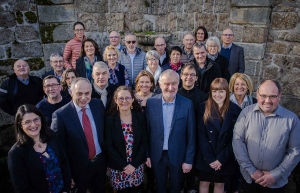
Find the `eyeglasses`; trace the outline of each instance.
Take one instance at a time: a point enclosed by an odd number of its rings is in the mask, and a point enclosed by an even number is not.
[[[114,38],[115,39],[119,38],[119,36],[111,36],[108,38],[113,39]]]
[[[189,74],[187,73],[183,73],[185,74],[181,74],[185,77],[189,77],[190,76],[191,78],[195,78],[193,77],[198,76],[194,73]]]
[[[218,46],[207,46],[210,48],[218,48]]]
[[[148,61],[152,61],[150,62],[155,61],[159,59],[154,58],[149,58]]]
[[[127,102],[128,102],[133,98],[129,97],[124,97],[126,98],[122,97],[120,97],[116,99],[120,102],[123,102],[125,100]]]
[[[32,123],[33,121],[36,125],[37,124],[41,122],[41,118],[39,117],[34,118],[36,119],[31,120],[27,120],[23,122],[20,123],[24,126],[30,126]]]
[[[65,62],[62,60],[58,60],[60,61],[50,61],[55,64],[61,63],[59,64],[62,64]]]
[[[231,37],[235,35],[233,34],[222,34],[222,36],[229,37]]]
[[[82,32],[86,29],[76,29],[73,31],[78,32]]]
[[[127,44],[132,44],[130,43],[134,44],[137,42],[135,41],[126,41]]]
[[[280,93],[277,95],[268,95],[270,96],[266,95],[261,95],[258,91],[258,95],[259,95],[261,99],[266,100],[268,98],[271,100],[273,100],[277,98],[280,94]]]
[[[57,89],[60,84],[53,84],[49,85],[44,85],[43,87],[47,89],[48,89],[52,88]]]

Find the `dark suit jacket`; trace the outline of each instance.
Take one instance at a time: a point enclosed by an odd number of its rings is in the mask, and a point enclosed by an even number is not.
[[[84,61],[84,57],[79,57],[76,61],[76,71],[78,72],[79,76],[79,77],[83,77],[86,78],[86,69]],[[103,60],[102,56],[98,55],[95,57],[97,57],[97,61],[103,61]]]
[[[55,75],[54,72],[53,68],[52,70],[51,70],[47,72],[42,75],[42,79],[44,79],[46,76],[51,75]]]
[[[106,89],[108,93],[107,98],[106,108],[105,106],[106,110],[110,105],[113,98],[114,93],[117,88],[117,86],[115,85],[109,84],[107,88]],[[91,97],[94,98],[96,98],[101,99],[101,95],[99,95],[95,90],[93,85],[92,87],[92,93]]]
[[[59,109],[53,113],[52,120],[51,129],[55,131],[59,139],[66,151],[69,159],[72,176],[76,184],[76,179],[86,176],[87,171],[88,157],[88,147],[85,135],[81,124],[76,111],[73,101],[64,106]],[[97,132],[99,142],[102,152],[106,151],[105,150],[104,137],[104,113],[105,109],[101,100],[99,99],[91,99],[89,104],[94,120]]]
[[[168,150],[169,160],[173,166],[178,166],[182,164],[182,163],[193,164],[194,160],[195,148],[195,122],[193,106],[192,101],[178,94],[177,93],[175,101],[175,107],[172,122],[172,129],[169,136],[168,145]],[[163,150],[164,134],[163,117],[162,108],[162,94],[159,94],[153,97],[152,97],[147,100],[146,111],[146,115],[148,128],[149,138],[149,154],[151,161],[157,163],[160,159],[162,155]]]
[[[244,51],[245,50],[241,47],[233,43],[232,44],[230,58],[228,64],[228,69],[230,76],[237,72],[244,73],[245,69]]]
[[[200,104],[198,112],[197,125],[197,149],[196,154],[195,167],[200,170],[211,172],[218,174],[229,175],[234,173],[235,169],[235,158],[233,153],[232,144],[233,130],[237,119],[242,109],[235,104],[231,102],[228,110],[225,116],[222,125],[219,119],[210,120],[204,125],[203,117],[205,110],[206,101],[205,103]],[[221,169],[216,171],[211,168],[209,164],[217,160],[222,164]],[[216,118],[218,116],[215,114]]]
[[[8,166],[13,186],[16,193],[48,193],[48,183],[46,179],[46,174],[43,166],[40,160],[33,147],[33,144],[29,143],[25,145],[19,145],[16,143],[11,149],[8,154]],[[59,143],[58,138],[54,137],[47,143],[52,149],[57,157],[58,158],[64,182],[64,186],[62,192],[69,192],[71,184],[71,174],[68,161],[67,156],[64,150]]]
[[[219,64],[222,75],[222,78],[226,79],[229,84],[230,79],[230,75],[228,71],[228,64],[227,59],[223,56],[219,54],[217,58],[214,61]]]
[[[125,141],[121,125],[121,122],[119,112],[114,115],[108,115],[105,119],[105,138],[108,157],[108,167],[113,169],[122,170],[129,164],[136,168],[142,164],[146,161],[147,136],[146,121],[144,115],[141,111],[136,111],[132,110],[132,119],[133,137],[134,141],[133,143],[132,162],[127,162],[126,150]]]

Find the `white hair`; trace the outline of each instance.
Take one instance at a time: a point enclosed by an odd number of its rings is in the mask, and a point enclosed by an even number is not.
[[[77,77],[79,78],[75,78],[72,82],[70,88],[70,89],[72,92],[73,93],[75,85],[79,82],[82,81],[87,81],[85,82],[89,83],[90,88],[92,91],[92,86],[89,80],[85,78],[81,77]]]
[[[215,36],[212,36],[208,38],[206,42],[206,48],[208,48],[208,45],[211,43],[213,43],[217,44],[218,48],[218,52],[222,51],[221,50],[221,46],[219,38]]]
[[[168,69],[164,71],[160,74],[159,78],[158,82],[159,80],[159,84],[161,84],[161,81],[162,77],[167,76],[176,76],[178,80],[179,83],[179,74],[173,70],[172,69]]]

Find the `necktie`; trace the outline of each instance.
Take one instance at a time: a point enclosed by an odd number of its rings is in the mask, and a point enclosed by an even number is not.
[[[86,108],[82,108],[82,121],[84,132],[88,146],[89,152],[89,158],[91,159],[95,157],[96,153],[96,151],[93,136],[91,124],[89,118],[86,113]]]

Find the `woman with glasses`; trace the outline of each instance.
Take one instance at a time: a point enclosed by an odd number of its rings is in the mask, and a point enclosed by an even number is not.
[[[47,126],[45,118],[39,110],[34,105],[21,105],[19,108],[15,116],[15,124],[14,124],[17,141],[8,153],[8,166],[14,191],[18,193],[24,192],[55,193],[70,192],[71,182],[71,174],[66,153],[59,143],[53,131]]]
[[[92,39],[88,38],[89,39],[84,40],[82,44],[81,51],[81,57],[79,57],[76,61],[76,71],[78,72],[79,76],[79,77],[83,77],[86,78],[92,83],[94,82],[92,76],[92,72],[93,66],[95,62],[102,61],[103,59],[100,53],[100,51],[97,43]]]
[[[107,46],[104,51],[103,56],[104,60],[107,64],[109,68],[110,77],[109,78],[109,83],[113,85],[120,86],[122,85],[129,86],[129,83],[128,72],[124,65],[123,65],[118,62],[120,57],[120,53],[116,47],[112,46]]]
[[[194,35],[196,39],[196,42],[201,43],[205,43],[208,38],[208,34],[206,28],[204,26],[200,26],[195,30],[195,34]]]
[[[227,60],[224,56],[220,55],[221,47],[220,42],[218,37],[214,36],[210,37],[209,37],[206,42],[206,47],[208,51],[207,57],[213,61],[219,64],[221,70],[222,76],[222,78],[225,78],[229,83],[230,75],[228,71],[228,64]]]
[[[74,34],[74,38],[67,42],[65,47],[64,50],[63,56],[64,60],[64,64],[65,68],[71,68],[75,69],[76,67],[76,61],[80,55],[80,54],[82,43],[86,38],[85,34],[84,36],[85,27],[83,23],[81,22],[75,22],[73,26]]]
[[[147,135],[146,126],[146,121],[144,115],[141,110],[141,108],[134,96],[132,89],[126,86],[120,86],[115,92],[113,101],[107,112],[107,115],[105,119],[105,136],[108,158],[108,167],[111,185],[118,192],[136,193],[139,192],[140,186],[144,178],[144,164],[146,160]]]
[[[63,72],[62,79],[62,90],[61,92],[62,96],[66,97],[71,98],[70,93],[70,87],[73,80],[78,77],[78,74],[76,70],[74,69],[67,69]]]
[[[160,75],[162,71],[162,69],[159,65],[160,56],[159,55],[157,51],[153,50],[149,50],[146,54],[146,59],[147,65],[146,70],[151,73],[154,78],[155,85],[154,83],[155,88],[157,85],[158,87],[158,80]]]
[[[228,182],[235,171],[235,163],[236,163],[232,147],[233,129],[241,110],[238,106],[230,101],[229,88],[227,81],[223,78],[216,78],[211,84],[208,99],[205,103],[200,104],[198,111],[197,132],[197,142],[198,140],[196,155],[195,166],[199,171],[199,176],[200,184],[199,189],[201,193],[209,193],[209,185],[212,181],[214,184],[214,193],[224,193],[224,183]]]

